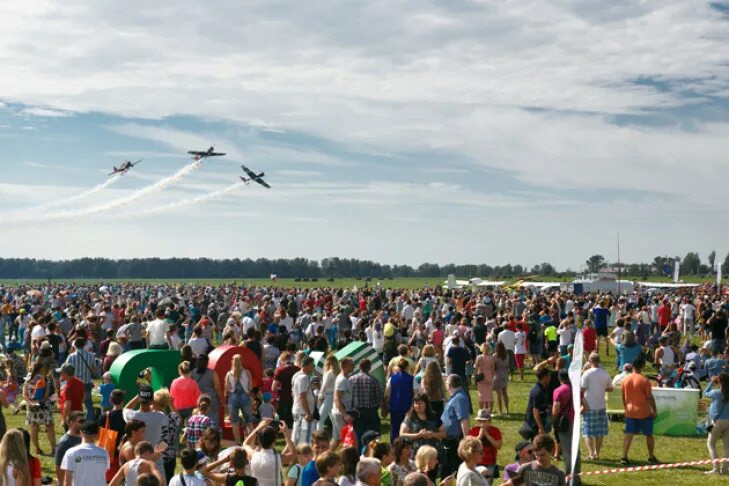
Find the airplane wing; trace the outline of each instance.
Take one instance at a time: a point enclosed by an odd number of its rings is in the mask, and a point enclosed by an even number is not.
[[[637,282],[637,284],[643,287],[650,288],[662,288],[666,289],[685,288],[693,288],[698,287],[702,284],[682,283],[648,282]]]
[[[114,171],[110,173],[107,175],[110,176],[118,174],[118,171]]]
[[[133,167],[142,162],[142,159],[139,160],[135,162],[131,163],[132,168]]]
[[[263,180],[263,179],[256,177],[254,177],[255,182],[256,182],[265,187],[269,189],[272,187]]]
[[[227,154],[223,153],[220,153],[212,152],[210,153],[206,153],[207,156],[223,156]]]
[[[209,152],[199,151],[189,151],[186,153],[193,155],[201,156],[209,154],[207,153]]]
[[[241,165],[241,169],[251,178],[256,179],[257,177],[258,176],[245,166],[243,165]]]

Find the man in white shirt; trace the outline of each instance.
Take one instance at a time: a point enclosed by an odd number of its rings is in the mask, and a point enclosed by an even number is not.
[[[147,347],[150,349],[172,349],[172,344],[170,341],[170,325],[165,319],[165,312],[163,308],[158,308],[155,313],[156,319],[147,324]]]
[[[681,305],[679,309],[680,314],[683,325],[683,334],[692,336],[693,338],[694,330],[695,308],[688,298],[684,298],[684,301]]]
[[[404,318],[407,323],[411,323],[414,316],[415,310],[411,303],[412,302],[408,300],[406,304],[404,306],[401,312],[401,316]]]
[[[604,439],[608,431],[608,420],[606,410],[605,393],[613,390],[613,384],[609,373],[600,366],[600,358],[599,354],[592,352],[588,359],[590,367],[581,377],[581,389],[584,397],[583,401],[586,406],[583,416],[583,434],[589,453],[590,460],[598,460]]]
[[[61,467],[65,475],[65,484],[73,486],[96,486],[106,483],[105,473],[110,467],[110,459],[106,450],[95,445],[99,431],[99,425],[94,421],[85,421],[81,428],[82,443],[69,449],[63,456]]]
[[[314,369],[314,361],[311,357],[307,357],[302,360],[302,365],[301,370],[294,375],[292,381],[292,392],[293,402],[292,413],[294,421],[292,435],[292,439],[296,444],[310,442],[311,434],[316,429],[316,423],[314,416],[315,398],[311,384],[310,376]]]
[[[197,358],[202,354],[206,353],[209,345],[208,340],[202,337],[202,329],[200,326],[196,326],[193,331],[193,337],[188,341],[188,345],[191,347],[194,357]]]

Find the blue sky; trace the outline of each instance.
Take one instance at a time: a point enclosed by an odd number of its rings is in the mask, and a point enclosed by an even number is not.
[[[355,257],[390,263],[471,262],[536,264],[546,260],[560,267],[578,268],[593,252],[615,258],[617,232],[621,234],[623,260],[651,260],[657,254],[729,252],[726,223],[729,123],[729,3],[696,1],[470,2],[317,2],[313,3],[213,1],[208,4],[188,1],[67,3],[62,6],[35,0],[0,6],[6,27],[0,34],[0,56],[5,70],[0,82],[0,219],[11,235],[0,243],[3,256],[62,258],[86,256]],[[230,155],[210,161],[163,188],[141,192],[190,164],[184,152],[211,145]],[[68,204],[63,202],[103,183],[111,167],[138,157],[145,161],[111,186]],[[265,173],[273,188],[235,187],[241,163]]]

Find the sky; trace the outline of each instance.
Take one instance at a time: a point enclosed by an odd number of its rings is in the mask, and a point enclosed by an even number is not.
[[[717,251],[721,260],[729,250],[726,211],[729,194],[729,2],[688,0],[476,1],[193,1],[61,2],[30,0],[1,3],[0,75],[0,256],[60,259],[98,257],[322,258],[336,256],[415,265],[424,262],[534,265],[546,261],[560,268],[578,269],[596,252],[616,260],[618,235],[622,262],[652,261],[654,256]],[[273,189],[240,184],[241,164],[263,173]],[[228,155],[193,165],[185,152],[213,146]],[[129,173],[110,182],[107,173],[125,160],[144,160]]]

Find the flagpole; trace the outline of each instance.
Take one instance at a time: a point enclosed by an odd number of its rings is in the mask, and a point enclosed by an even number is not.
[[[620,297],[621,293],[621,281],[620,283],[621,278],[621,274],[620,251],[620,244],[619,231],[617,234],[617,264],[618,268],[617,273],[617,288],[618,298]]]

